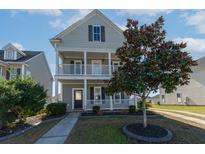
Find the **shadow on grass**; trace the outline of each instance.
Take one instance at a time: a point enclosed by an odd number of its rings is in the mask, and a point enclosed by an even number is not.
[[[134,123],[138,122],[142,122],[142,117],[140,116],[112,116],[106,117],[100,116],[102,117],[81,117],[76,125],[73,129],[70,136],[66,141],[65,143],[69,143],[74,144],[76,143],[81,144],[123,144],[142,143],[146,143],[144,142],[136,141],[132,139],[127,138],[122,132],[122,127],[126,124]],[[204,143],[205,143],[205,126],[195,124],[190,122],[180,121],[163,116],[159,116],[159,117],[148,118],[148,123],[158,125],[162,127],[166,128],[172,131],[173,135],[173,139],[167,143],[183,144]]]

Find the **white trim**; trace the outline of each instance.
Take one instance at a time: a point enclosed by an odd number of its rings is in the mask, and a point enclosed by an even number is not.
[[[82,94],[83,96],[81,97],[84,98],[84,88],[72,88],[72,110],[74,110],[74,91],[77,90],[82,90]],[[82,106],[84,106],[84,100],[82,99]]]
[[[82,75],[82,60],[74,60],[74,74],[78,75]],[[76,71],[76,62],[80,62],[80,74],[77,74]]]
[[[108,52],[112,53],[116,53],[116,49],[112,49],[106,48],[108,49],[93,48],[74,48],[63,46],[65,47],[57,47],[57,50],[60,51],[66,51],[64,52],[68,51],[69,53],[69,51],[76,52],[84,52],[85,50],[89,52],[100,53],[110,53]],[[118,46],[119,46],[119,44],[115,44]]]
[[[92,66],[92,71],[91,75],[102,75],[102,60],[91,60]],[[94,63],[99,63],[100,67],[99,71],[100,69],[100,73],[98,74],[94,74]]]
[[[111,76],[109,75],[94,75],[96,76],[92,75],[85,75],[87,76],[81,75],[71,75],[59,74],[54,76],[55,79],[70,80],[81,80],[85,79],[90,80],[110,80],[111,78]]]
[[[93,39],[93,42],[101,42],[101,25],[92,25],[93,31],[93,35],[92,33],[93,37],[92,35]],[[99,41],[95,41],[94,38],[94,34],[98,34],[98,33],[94,33],[94,27],[99,27],[99,36],[100,36],[99,39],[100,37]]]
[[[94,90],[94,104],[98,105],[96,104],[102,104],[102,87],[98,86],[96,86],[95,85]],[[100,89],[100,100],[96,100],[95,98],[96,90],[95,89],[98,88]],[[96,101],[99,101],[99,103],[96,103]]]
[[[113,96],[114,105],[115,104],[121,104],[122,102],[122,93],[121,92],[117,93],[120,94],[119,97],[120,95],[120,100],[119,98],[120,102],[116,102],[115,95],[117,94],[116,92]]]

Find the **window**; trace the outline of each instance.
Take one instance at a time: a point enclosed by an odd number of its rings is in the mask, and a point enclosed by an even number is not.
[[[30,70],[26,70],[26,75],[27,77],[31,77],[31,73]]]
[[[182,102],[181,94],[179,93],[177,93],[177,102],[180,103]]]
[[[82,61],[80,60],[75,60],[74,63],[74,74],[82,74]]]
[[[101,41],[101,28],[100,27],[102,26],[93,26],[93,35],[94,41]]]
[[[94,87],[94,103],[97,104],[101,104],[101,97],[102,99],[101,94],[101,87]]]
[[[113,64],[112,63],[113,72],[117,70],[118,70],[119,65],[120,67],[120,62],[118,61],[114,61],[112,62]]]
[[[92,60],[92,75],[101,75],[102,73],[102,61],[100,60]]]
[[[162,101],[164,104],[165,100],[165,95],[162,95]]]
[[[21,73],[21,68],[11,68],[10,71],[10,79],[14,79],[18,76],[17,75],[19,76]]]
[[[121,93],[119,92],[120,93],[116,93],[113,95],[114,99],[114,104],[121,104]]]
[[[5,51],[5,59],[15,59],[15,51]]]

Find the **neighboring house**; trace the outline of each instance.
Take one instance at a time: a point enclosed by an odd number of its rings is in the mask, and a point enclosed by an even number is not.
[[[153,104],[158,104],[160,101],[160,95],[158,93],[157,95],[150,97],[149,97],[146,99],[147,101],[152,103]]]
[[[106,85],[104,80],[109,80],[112,76],[112,72],[120,66],[121,64],[119,60],[115,55],[116,49],[122,46],[124,40],[123,31],[111,21],[106,17],[98,10],[94,10],[82,19],[70,26],[62,32],[49,40],[55,49],[56,55],[55,93],[56,96],[58,96],[58,82],[60,82],[62,86],[62,101],[68,103],[68,110],[72,110],[79,109],[88,110],[92,109],[92,106],[99,105],[103,109],[111,109],[109,110],[127,108],[134,103],[134,98],[131,98],[124,93],[117,93],[113,96],[106,96],[105,89]]]
[[[198,66],[196,66],[192,68],[193,72],[191,75],[190,83],[187,85],[178,87],[174,92],[169,94],[165,93],[164,89],[160,88],[160,104],[167,105],[205,105],[205,57],[204,57],[197,60]]]
[[[41,51],[28,51],[20,50],[13,45],[14,44],[9,43],[4,47],[0,51],[0,76],[4,79],[9,80],[17,77],[17,76],[22,78],[29,77],[30,77],[38,82],[43,86],[46,91],[47,89],[47,96],[50,97],[52,96],[52,88],[53,78],[51,73],[45,56],[43,52]]]

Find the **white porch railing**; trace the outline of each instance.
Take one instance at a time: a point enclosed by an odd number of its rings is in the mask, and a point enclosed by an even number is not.
[[[58,67],[58,74],[63,75],[84,75],[85,69],[84,71],[85,67],[84,69],[84,64],[60,64]],[[104,75],[108,75],[108,76],[112,74],[109,74],[109,65],[101,65],[87,64],[86,67],[86,75],[92,75],[97,76]],[[111,72],[112,72],[118,69],[119,66],[113,65],[111,67]]]
[[[111,108],[111,106],[110,99],[106,99],[104,100],[97,100],[99,101],[93,100],[89,100],[85,101],[87,102],[86,106],[86,110],[92,110],[92,107],[95,106],[101,106],[99,107],[103,110],[110,110]],[[130,105],[134,105],[135,103],[134,99],[122,99],[116,100],[112,99],[112,109],[128,109]]]

